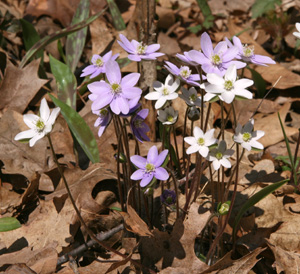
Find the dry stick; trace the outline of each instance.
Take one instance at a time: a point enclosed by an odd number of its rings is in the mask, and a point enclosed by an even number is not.
[[[173,171],[170,169],[168,169],[171,174],[174,184],[174,188],[176,196],[176,219],[180,218],[179,217],[179,199],[178,194],[179,194],[178,192],[177,181]]]
[[[97,237],[90,229],[86,224],[82,217],[80,212],[76,205],[69,187],[65,177],[62,171],[59,163],[55,153],[51,139],[49,133],[47,136],[49,141],[50,147],[53,155],[54,161],[56,164],[58,168],[60,174],[62,178],[73,207],[81,223],[92,240],[93,240],[105,249],[120,256],[125,259],[128,257],[124,254],[116,250],[111,247],[100,241]],[[140,263],[134,260],[130,259],[131,262],[141,268],[146,268]],[[156,273],[156,272],[148,268],[147,268],[150,273]]]
[[[182,175],[180,167],[180,163],[179,152],[177,143],[176,134],[175,126],[173,126],[173,133],[174,141],[176,152],[176,154],[178,162],[179,168],[178,173],[179,171],[179,177],[183,176]]]
[[[189,107],[186,108],[186,109],[184,121],[183,137],[184,138],[186,134],[187,124],[187,119]],[[184,139],[182,143],[183,161],[183,170],[185,170],[185,161],[186,157],[185,144]]]
[[[88,249],[98,243],[92,239],[88,241],[88,242],[81,245],[69,252],[59,257],[57,262],[57,266],[59,266],[69,260],[69,256],[75,257],[77,256]],[[110,231],[103,232],[96,234],[96,236],[99,241],[103,241],[109,238],[115,234],[120,231],[125,227],[123,226],[125,225],[121,224],[117,226],[109,230]]]

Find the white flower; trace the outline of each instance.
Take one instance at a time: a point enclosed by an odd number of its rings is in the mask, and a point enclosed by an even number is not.
[[[297,37],[299,40],[300,38],[300,23],[296,23],[296,25],[295,25],[298,32],[293,32],[293,35]]]
[[[173,107],[167,107],[167,108],[163,110],[159,110],[158,113],[158,120],[163,123],[162,124],[166,125],[170,125],[176,123],[178,116],[178,111],[175,111]]]
[[[252,99],[253,95],[246,88],[254,84],[253,80],[246,79],[241,79],[237,80],[237,70],[235,64],[231,64],[227,70],[224,76],[224,78],[214,73],[208,73],[207,76],[208,85],[205,85],[205,89],[207,93],[204,98],[205,101],[208,101],[217,95],[223,101],[229,104],[234,100],[235,96],[240,96],[248,99]]]
[[[197,93],[196,89],[193,87],[192,87],[188,90],[183,87],[182,88],[182,94],[179,95],[179,97],[185,101],[187,105],[191,107],[193,106],[197,106],[201,107],[201,97],[198,96]]]
[[[151,100],[158,100],[155,104],[155,108],[158,109],[162,107],[166,102],[167,100],[171,100],[175,99],[179,96],[176,92],[180,84],[180,80],[176,78],[175,83],[171,74],[169,74],[166,79],[164,84],[160,83],[162,82],[156,81],[153,84],[153,86],[155,91],[153,92],[148,93],[145,97],[146,99]]]
[[[231,163],[230,162],[227,158],[231,157],[234,152],[234,150],[230,149],[227,150],[226,147],[226,143],[223,139],[219,144],[217,148],[212,149],[208,156],[208,161],[212,161],[213,166],[215,170],[218,170],[222,164],[225,168],[229,168],[231,167]]]
[[[265,147],[260,143],[256,141],[265,135],[264,131],[258,130],[253,132],[254,120],[255,119],[251,119],[243,128],[239,123],[237,126],[236,131],[235,129],[234,141],[241,144],[241,146],[249,151],[253,148],[259,149],[263,149]]]
[[[15,136],[14,140],[17,140],[30,139],[29,144],[30,147],[34,146],[37,141],[42,138],[46,135],[51,132],[53,124],[54,124],[57,117],[60,111],[60,107],[54,108],[50,115],[50,110],[48,106],[47,102],[45,98],[43,98],[41,102],[40,109],[40,116],[38,116],[34,114],[27,114],[23,115],[23,119],[25,123],[30,129],[25,131],[21,132]]]
[[[184,141],[191,145],[187,150],[186,153],[189,154],[193,153],[198,151],[203,157],[207,157],[207,156],[209,152],[209,147],[217,142],[217,141],[218,140],[213,137],[215,128],[208,131],[204,134],[202,130],[198,127],[196,126],[193,131],[194,137],[193,136],[184,138]]]

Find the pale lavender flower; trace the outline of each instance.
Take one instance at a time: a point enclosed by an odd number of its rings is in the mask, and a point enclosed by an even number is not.
[[[296,25],[295,25],[298,32],[293,32],[293,34],[296,38],[300,39],[300,23],[296,23]]]
[[[197,152],[204,157],[208,157],[207,156],[209,152],[209,147],[217,143],[217,139],[215,138],[214,137],[214,131],[215,129],[208,130],[204,135],[204,133],[198,126],[194,127],[193,132],[194,136],[186,137],[185,136],[184,141],[191,145],[187,150],[186,152],[187,154],[191,154]]]
[[[208,161],[211,161],[215,170],[217,170],[219,169],[221,165],[226,168],[230,168],[231,166],[231,162],[227,159],[232,156],[234,152],[235,151],[231,149],[227,149],[226,141],[222,140],[219,143],[218,147],[211,150],[207,158],[208,158]]]
[[[156,146],[152,146],[149,151],[147,157],[147,159],[138,155],[131,156],[130,159],[133,164],[139,169],[134,172],[131,176],[130,178],[133,180],[141,180],[140,184],[142,188],[146,186],[152,181],[153,177],[159,180],[166,180],[170,177],[169,176],[168,172],[162,167],[161,166],[165,160],[168,154],[168,150],[164,150],[159,154]]]
[[[197,51],[192,49],[188,54],[190,58],[195,62],[202,66],[202,70],[206,73],[214,73],[223,76],[228,68],[231,64],[235,64],[238,69],[245,67],[246,63],[238,61],[232,61],[238,55],[239,49],[234,46],[228,49],[227,43],[224,41],[218,43],[214,49],[212,43],[212,42],[208,34],[206,32],[201,35],[201,46],[202,52]]]
[[[50,133],[57,117],[60,111],[59,107],[53,109],[51,113],[46,100],[44,97],[41,102],[40,109],[40,116],[33,114],[27,114],[23,115],[23,119],[25,123],[30,129],[19,133],[15,136],[14,140],[19,140],[30,139],[29,141],[29,145],[30,147],[34,146],[37,141],[41,139],[46,135]]]
[[[183,87],[182,88],[182,94],[179,94],[179,97],[185,101],[188,106],[193,107],[191,106],[196,106],[201,107],[201,98],[202,97],[198,96],[196,89],[193,87],[192,87],[188,90]]]
[[[98,115],[98,117],[94,124],[94,127],[100,127],[98,131],[98,136],[101,137],[104,132],[106,128],[109,124],[112,118],[112,114],[110,109],[107,107],[100,110],[93,110],[92,112],[97,115]]]
[[[120,37],[121,41],[117,41],[122,48],[129,53],[128,58],[129,59],[133,61],[137,61],[138,62],[142,60],[155,60],[156,58],[164,55],[164,53],[156,52],[160,48],[159,44],[146,45],[142,43],[144,42],[139,42],[135,40],[129,41],[124,35],[120,34]]]
[[[112,51],[110,51],[107,53],[102,57],[101,56],[96,54],[92,56],[91,62],[92,64],[83,69],[82,73],[80,76],[80,77],[84,77],[90,75],[90,77],[91,79],[101,74],[106,72],[105,65],[109,60],[115,60],[119,55],[120,54],[116,54],[112,56]]]
[[[230,39],[225,38],[228,46],[229,46],[229,48],[236,46],[237,48],[238,46],[239,52],[236,58],[238,59],[242,59],[244,62],[256,64],[256,65],[267,66],[266,64],[276,64],[276,62],[269,57],[267,56],[260,55],[254,54],[254,46],[243,45],[238,37],[234,36],[232,40],[233,40],[233,44],[228,40]]]
[[[175,65],[170,62],[166,61],[165,62],[167,65],[164,66],[169,72],[178,77],[183,81],[191,85],[196,86],[200,86],[200,83],[199,83],[195,81],[200,81],[200,76],[197,74],[192,74],[192,72],[188,66],[182,66],[179,68]]]
[[[191,59],[189,55],[189,52],[184,52],[182,56],[182,54],[176,54],[176,57],[182,61],[183,62],[189,65],[194,66],[198,66],[199,64]]]
[[[149,111],[148,109],[142,109],[134,116],[133,117],[130,122],[130,125],[132,132],[137,139],[138,140],[143,143],[143,140],[148,141],[150,141],[149,137],[145,134],[150,131],[150,128],[149,127],[144,121],[148,115]]]
[[[254,119],[252,119],[243,127],[238,123],[236,130],[235,129],[234,141],[241,144],[241,146],[249,151],[253,148],[258,149],[263,149],[264,147],[261,143],[257,142],[257,140],[264,136],[265,132],[260,130],[254,131],[253,132],[254,123]]]
[[[94,82],[88,85],[88,89],[93,93],[89,95],[89,99],[93,101],[92,106],[92,110],[98,110],[110,105],[112,112],[118,115],[121,113],[127,115],[130,109],[129,100],[134,99],[140,98],[142,92],[140,88],[133,86],[138,82],[140,75],[139,73],[131,73],[122,78],[120,69],[118,63],[111,60],[106,63],[106,75],[108,83],[102,80]]]
[[[234,100],[235,96],[243,97],[248,99],[252,99],[253,95],[250,91],[246,90],[247,87],[251,86],[254,82],[248,79],[237,79],[237,72],[235,64],[232,64],[227,70],[223,78],[222,77],[214,73],[207,74],[207,81],[210,83],[204,86],[207,93],[204,97],[204,101],[208,101],[217,96],[223,101],[229,104]]]
[[[153,82],[153,87],[155,91],[149,93],[144,97],[148,100],[157,100],[155,104],[155,108],[158,109],[162,107],[169,100],[177,99],[178,95],[176,92],[180,84],[180,80],[178,79],[174,80],[171,74],[169,74],[166,79],[164,84],[158,81]]]

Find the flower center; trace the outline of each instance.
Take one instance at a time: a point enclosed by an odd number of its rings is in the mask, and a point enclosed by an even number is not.
[[[99,59],[98,57],[94,64],[95,65],[99,67],[103,66],[104,62],[103,62],[102,58],[99,57]]]
[[[247,132],[245,132],[244,134],[243,132],[242,138],[244,142],[249,142],[252,137],[251,133]]]
[[[174,117],[170,115],[167,116],[167,121],[172,122],[174,121]]]
[[[205,142],[204,138],[200,137],[199,139],[198,137],[197,144],[201,146],[202,146],[206,143]]]
[[[144,120],[140,119],[137,118],[134,122],[134,126],[137,128],[142,128],[142,125],[143,121]]]
[[[230,80],[226,80],[224,84],[224,88],[228,91],[229,91],[234,88],[232,87],[234,86],[232,81]]]
[[[218,65],[222,63],[222,60],[219,54],[214,54],[216,55],[212,55],[211,60],[214,65]]]
[[[137,54],[142,55],[146,53],[147,45],[143,45],[143,42],[140,42],[142,43],[138,43],[140,44],[138,45],[136,50]]]
[[[44,130],[45,126],[44,122],[40,119],[40,121],[39,119],[36,123],[36,128],[39,133],[40,133]]]
[[[193,95],[189,96],[189,100],[192,102],[195,102],[197,99],[197,95],[195,94],[191,94]]]
[[[247,44],[243,46],[243,54],[245,57],[249,57],[253,56],[254,52],[254,46],[248,46]]]
[[[173,204],[173,197],[170,195],[166,197],[165,202],[169,205]]]
[[[221,160],[223,156],[224,155],[220,152],[217,152],[216,155],[215,155],[218,160]]]
[[[164,87],[162,91],[162,94],[165,95],[169,95],[170,92],[169,91],[167,87]]]
[[[183,78],[185,79],[189,77],[191,74],[191,70],[186,66],[182,66],[180,69],[179,75]]]
[[[153,173],[151,172],[155,171],[155,166],[154,165],[150,163],[146,163],[145,170],[146,173]]]
[[[102,116],[106,116],[108,114],[108,110],[104,108],[105,109],[101,109],[99,112],[99,115]]]
[[[115,83],[111,84],[111,91],[112,93],[117,95],[117,94],[121,93],[121,86],[119,84]]]

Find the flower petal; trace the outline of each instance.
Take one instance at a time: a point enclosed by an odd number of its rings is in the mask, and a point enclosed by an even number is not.
[[[131,73],[122,78],[121,84],[122,88],[125,87],[131,87],[135,86],[138,81],[140,77],[140,73]]]
[[[18,141],[19,140],[28,139],[33,137],[37,134],[35,130],[31,129],[18,133],[15,137],[14,140]]]
[[[60,109],[58,106],[57,108],[55,108],[53,109],[47,122],[47,124],[53,125],[54,124],[57,117],[59,115]]]
[[[223,157],[220,161],[219,159],[220,164],[226,168],[230,168],[231,166],[231,164],[229,160],[224,158]]]
[[[144,176],[140,183],[140,186],[143,187],[147,186],[151,181],[153,178],[153,173],[149,174],[144,174]]]
[[[106,76],[110,84],[111,84],[115,83],[120,84],[121,80],[121,73],[120,68],[117,62],[112,60],[110,60],[106,63],[105,68],[106,66]]]
[[[147,162],[154,164],[154,162],[156,162],[158,155],[158,150],[156,146],[155,145],[151,147],[148,152],[147,158]]]
[[[213,48],[211,40],[209,36],[205,31],[201,36],[201,41],[200,39],[201,47],[201,48],[206,57],[210,58],[213,53]]]
[[[23,119],[25,123],[29,128],[34,129],[36,128],[36,123],[40,118],[40,117],[34,114],[25,114],[24,116],[23,114]]]
[[[150,92],[144,97],[148,100],[158,100],[161,96],[162,95],[158,92]]]
[[[31,140],[30,138],[29,145],[31,147],[33,147],[38,140],[42,139],[45,135],[45,133],[43,132],[40,134],[36,134]]]
[[[166,158],[168,154],[168,150],[166,150],[168,149],[164,150],[159,154],[154,162],[152,162],[156,168],[157,167],[158,167],[162,165]]]
[[[155,172],[154,177],[159,180],[167,180],[169,178],[169,174],[168,173],[164,168],[160,167],[159,167],[155,169]]]
[[[50,115],[50,110],[48,106],[47,102],[45,98],[43,98],[41,102],[40,109],[40,117],[45,121],[47,121]]]
[[[130,179],[133,180],[141,180],[143,178],[144,174],[144,170],[140,169],[136,170],[131,176]]]
[[[130,161],[136,166],[141,169],[145,169],[145,167],[147,160],[145,158],[138,155],[134,155],[130,157]]]
[[[196,142],[195,144],[191,145],[186,151],[187,154],[191,154],[199,151],[200,147]]]

